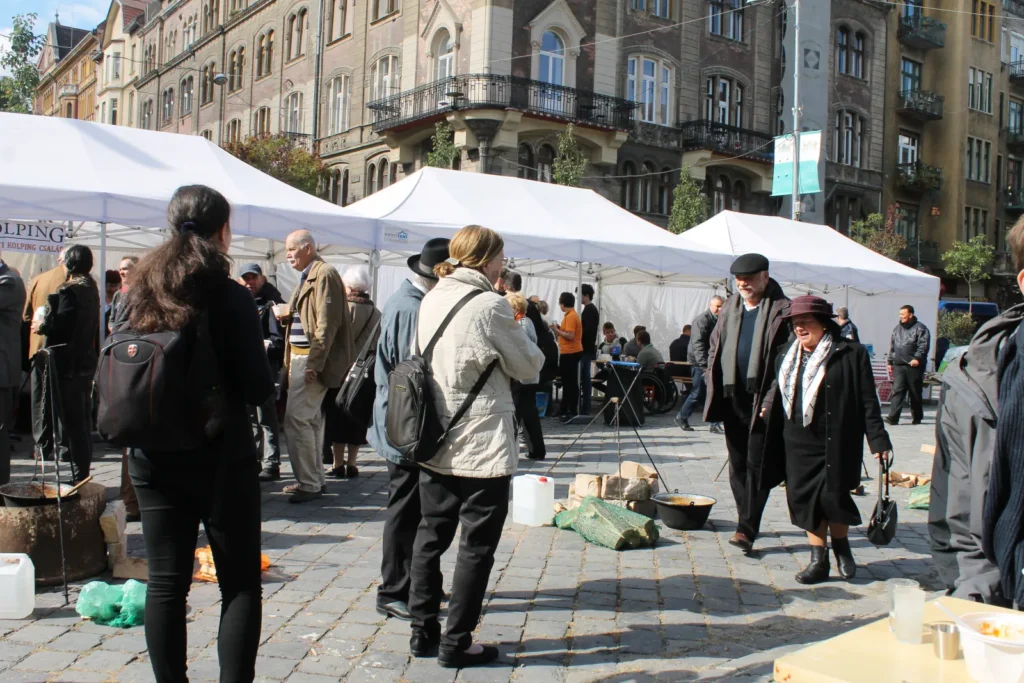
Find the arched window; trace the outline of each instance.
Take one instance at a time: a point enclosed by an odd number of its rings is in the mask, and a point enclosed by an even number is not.
[[[639,104],[636,115],[641,121],[666,125],[672,125],[674,108],[672,99],[674,78],[674,71],[670,65],[656,57],[639,56],[628,59],[627,66],[626,98]]]
[[[303,131],[303,116],[302,105],[303,101],[301,92],[293,92],[287,96],[285,103],[286,132],[300,135]]]
[[[554,150],[550,145],[545,143],[538,148],[537,157],[537,171],[538,179],[543,182],[553,182],[553,166],[555,155]]]
[[[208,129],[201,131],[201,136],[207,140],[212,142],[212,130]]]
[[[737,41],[743,41],[743,0],[709,0],[708,6],[707,27],[709,33]]]
[[[378,165],[378,180],[377,185],[378,189],[382,189],[388,186],[390,177],[389,172],[389,164],[387,159],[382,159]]]
[[[436,56],[436,78],[439,80],[447,78],[455,75],[454,62],[454,45],[449,32],[445,29],[441,29],[435,39],[434,52]]]
[[[728,179],[724,175],[715,177],[715,181],[713,196],[714,213],[716,214],[726,209],[727,205],[727,197],[729,185]]]
[[[151,98],[142,103],[142,112],[140,119],[143,129],[152,130],[154,125],[154,113],[155,105],[153,99]]]
[[[338,39],[346,35],[346,22],[347,4],[350,0],[332,0],[328,5],[328,10],[329,14],[328,23],[328,42]]]
[[[653,187],[656,177],[656,172],[653,166],[649,163],[644,163],[641,170],[639,199],[640,201],[640,211],[644,213],[652,213]]]
[[[546,31],[542,37],[539,59],[539,81],[556,85],[562,85],[564,81],[565,51],[564,42],[561,37],[552,31]]]
[[[672,183],[672,171],[668,168],[663,168],[661,173],[660,180],[658,187],[658,197],[657,212],[662,215],[668,215],[670,211],[671,198],[673,190]]]
[[[346,74],[335,78],[330,82],[328,103],[329,111],[329,129],[331,134],[337,134],[349,129],[350,89],[350,78]]]
[[[622,199],[622,207],[630,210],[634,210],[636,201],[636,189],[634,184],[636,173],[636,166],[631,162],[626,162],[623,166]]]
[[[190,114],[192,110],[194,80],[192,76],[188,76],[180,82],[180,115],[183,116]]]
[[[746,200],[746,189],[745,184],[741,181],[736,181],[733,188],[731,199],[731,210],[736,211],[741,211],[742,201]]]
[[[255,55],[256,78],[258,79],[265,75],[264,69],[266,49],[266,35],[260,35],[257,39]]]
[[[833,160],[839,164],[856,167],[862,167],[864,140],[866,136],[866,120],[855,112],[846,110],[837,110],[835,114],[832,140]]]
[[[240,138],[241,123],[239,119],[232,119],[227,124],[225,136],[226,142],[231,143],[235,143],[239,142]]]
[[[367,178],[367,195],[373,194],[376,190],[376,164],[372,163],[368,165]]]
[[[286,59],[289,61],[296,59],[304,55],[304,29],[307,17],[307,10],[303,8],[297,12],[290,15],[287,21],[286,48]]]
[[[865,54],[866,37],[864,33],[858,32],[854,37],[851,54],[851,75],[860,78],[864,78]]]
[[[743,86],[732,79],[722,76],[711,76],[706,79],[705,106],[705,120],[739,127],[743,127]]]
[[[175,110],[174,103],[175,105],[174,88],[166,88],[163,93],[162,107],[163,115],[163,124],[167,124],[172,120]]]
[[[241,89],[244,76],[244,46],[240,46],[230,53],[229,80],[229,91],[233,92]]]
[[[398,56],[388,55],[379,59],[371,68],[371,81],[372,93],[371,100],[379,100],[392,94],[398,90],[399,81],[398,68]]]
[[[518,150],[518,169],[517,173],[518,177],[527,179],[536,180],[537,174],[534,164],[534,156],[531,147],[525,143],[520,143]]]
[[[835,55],[835,69],[838,73],[845,74],[850,74],[850,37],[849,30],[845,27],[839,27],[836,34]]]
[[[373,5],[372,20],[376,21],[376,20],[387,16],[397,11],[397,6],[398,0],[373,0]]]
[[[68,102],[66,106],[66,118],[73,118],[73,107],[72,103]]]
[[[254,116],[254,131],[256,135],[269,135],[271,132],[271,111],[269,107],[264,106],[259,108]]]

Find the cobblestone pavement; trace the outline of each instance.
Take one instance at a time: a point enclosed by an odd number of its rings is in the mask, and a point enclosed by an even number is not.
[[[657,548],[617,552],[588,544],[573,532],[505,524],[477,639],[499,644],[504,655],[499,665],[456,673],[408,656],[408,624],[380,618],[374,611],[387,483],[383,461],[371,453],[362,457],[358,479],[331,483],[324,499],[304,506],[289,505],[281,490],[288,480],[266,486],[263,498],[263,549],[285,577],[265,582],[262,640],[257,667],[258,680],[315,683],[334,681],[536,681],[771,680],[771,662],[780,654],[879,618],[884,608],[884,579],[906,575],[936,588],[926,537],[927,511],[906,510],[907,489],[893,489],[901,508],[899,532],[893,545],[879,549],[866,542],[863,527],[850,533],[859,567],[858,579],[804,587],[793,577],[810,555],[804,534],[790,524],[783,489],[772,492],[755,556],[747,558],[725,542],[734,530],[735,513],[726,473],[714,480],[726,457],[724,440],[702,428],[684,436],[665,415],[650,420],[640,431],[669,488],[717,497],[708,527],[694,533],[665,529]],[[152,681],[142,628],[119,631],[80,620],[58,590],[39,594],[32,619],[0,622],[0,681],[24,681]],[[189,676],[192,681],[216,680],[219,597],[216,585],[195,584],[189,597]],[[612,473],[617,465],[614,432],[600,422],[554,468],[561,497],[576,473]],[[923,443],[933,444],[934,411],[927,412],[924,425],[889,428],[896,446],[897,472],[929,473],[932,458],[919,452]],[[543,472],[580,430],[544,420],[550,460],[538,464],[522,459],[521,471]],[[96,477],[116,498],[120,456],[107,451],[95,466]],[[622,458],[644,461],[645,456],[631,430],[621,435]],[[876,484],[866,480],[867,495],[857,500],[865,519],[873,506]],[[131,524],[130,548],[136,553],[141,547],[139,524]],[[15,461],[17,477],[30,476],[28,460]],[[443,569],[450,577],[455,550],[447,552]]]

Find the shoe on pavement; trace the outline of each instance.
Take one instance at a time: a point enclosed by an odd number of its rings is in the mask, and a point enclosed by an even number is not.
[[[680,419],[677,415],[674,419],[675,424],[684,432],[690,432],[695,431],[693,427],[689,425],[688,420]]]
[[[808,585],[818,584],[827,580],[830,572],[830,566],[828,554],[828,549],[824,546],[811,546],[811,560],[808,566],[802,571],[795,575],[795,579],[798,583]]]
[[[302,491],[300,490],[293,493],[289,499],[289,503],[296,504],[310,502],[319,498],[323,495],[322,488],[321,491],[314,492]]]
[[[887,416],[883,418],[884,422],[889,425],[894,426],[898,425],[899,423],[898,419],[893,419]]]
[[[753,548],[753,543],[744,533],[736,532],[728,541],[729,544],[739,548],[746,554],[752,553]]]
[[[280,480],[281,477],[279,469],[273,468],[268,468],[263,470],[262,470],[258,476],[260,482],[270,482]]]
[[[437,657],[439,653],[440,638],[440,634],[430,634],[421,629],[414,629],[410,638],[410,650],[414,657],[420,658],[431,657]]]
[[[376,609],[377,613],[387,618],[392,617],[404,621],[411,621],[412,619],[406,602],[400,601],[394,601],[384,604],[377,604]]]
[[[287,485],[281,490],[285,493],[294,493],[300,490],[301,488],[300,484],[296,483],[296,484]]]
[[[496,647],[484,645],[479,653],[471,654],[466,650],[453,649],[445,647],[439,649],[438,663],[442,668],[459,669],[489,664],[497,660],[500,654]]]
[[[710,427],[710,432],[713,434],[724,434],[725,432],[721,425],[716,423]]]

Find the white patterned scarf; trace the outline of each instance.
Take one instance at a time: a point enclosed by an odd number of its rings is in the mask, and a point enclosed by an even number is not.
[[[808,359],[802,375],[801,388],[802,396],[802,426],[809,426],[813,420],[815,404],[819,388],[825,376],[826,362],[833,346],[832,334],[826,332]],[[779,383],[783,399],[783,405],[787,418],[792,418],[793,414],[797,379],[801,375],[799,371],[803,354],[807,353],[802,348],[798,340],[789,349],[780,368]]]

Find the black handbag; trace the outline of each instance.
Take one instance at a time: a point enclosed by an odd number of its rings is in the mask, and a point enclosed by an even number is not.
[[[381,318],[380,315],[345,379],[336,397],[336,405],[350,420],[361,428],[368,428],[371,423],[376,393],[375,369],[377,352],[377,345],[380,333]]]
[[[880,478],[879,485],[879,497],[872,512],[867,531],[868,541],[877,546],[884,546],[889,544],[895,536],[898,522],[898,510],[896,502],[889,498],[889,470],[892,464],[892,456],[879,458],[879,465]]]

